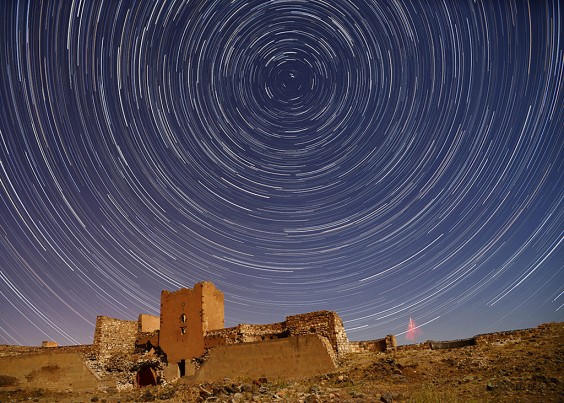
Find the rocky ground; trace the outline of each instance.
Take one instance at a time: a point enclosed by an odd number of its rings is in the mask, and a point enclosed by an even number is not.
[[[43,402],[129,402],[133,401],[218,402],[403,402],[564,402],[564,323],[549,325],[542,334],[449,350],[408,350],[391,353],[372,353],[352,354],[344,358],[339,368],[333,373],[297,381],[275,381],[266,379],[248,380],[226,380],[220,383],[193,385],[179,383],[119,392],[111,391],[79,394],[34,390],[0,391],[0,402],[24,401]]]

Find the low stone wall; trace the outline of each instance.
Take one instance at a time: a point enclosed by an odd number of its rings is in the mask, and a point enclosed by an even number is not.
[[[135,343],[137,336],[138,325],[137,321],[122,320],[103,316],[97,316],[96,325],[93,344],[100,356],[106,356],[117,353],[132,353],[135,348]]]
[[[363,341],[355,341],[349,343],[349,352],[354,353],[377,352],[386,352],[393,351],[397,346],[396,339],[394,335],[387,335],[385,338],[373,340]]]
[[[317,334],[326,337],[329,341],[337,355],[340,355],[349,352],[349,341],[347,336],[341,319],[335,312],[329,311],[317,311],[309,313],[290,316],[286,317],[286,325],[289,335],[294,335]]]
[[[402,351],[431,349],[435,350],[440,349],[449,349],[460,348],[468,346],[493,343],[501,343],[513,340],[514,341],[533,339],[542,333],[546,337],[547,334],[554,334],[554,337],[558,337],[564,329],[564,323],[547,323],[542,324],[535,328],[521,329],[516,330],[495,332],[484,334],[480,334],[468,339],[451,340],[447,341],[433,341],[429,340],[422,343],[398,346],[397,349]]]
[[[263,377],[270,379],[292,379],[317,375],[329,372],[337,368],[331,356],[333,349],[327,340],[316,334],[302,335],[266,341],[245,343],[219,346],[209,351],[209,357],[194,377],[187,377],[186,381],[197,383],[207,381],[215,381],[227,378],[233,379],[240,378],[257,379]]]
[[[426,341],[422,343],[412,344],[410,344],[397,346],[397,350],[400,351],[424,350],[430,350],[431,348],[430,341]]]
[[[462,339],[447,341],[429,341],[430,347],[432,350],[445,349],[451,349],[460,348],[468,346],[476,345],[476,338],[469,338],[467,339]]]
[[[541,330],[546,328],[550,324],[545,324],[535,328],[522,329],[509,331],[504,331],[478,335],[474,336],[474,338],[477,344],[485,344],[494,342],[498,342],[510,340],[515,340],[534,337],[538,335]]]

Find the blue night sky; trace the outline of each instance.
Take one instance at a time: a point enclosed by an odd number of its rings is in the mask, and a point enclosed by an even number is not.
[[[97,314],[133,320],[140,313],[158,314],[160,293],[208,279],[226,294],[226,325],[278,322],[287,315],[325,309],[338,311],[352,340],[374,339],[395,333],[402,344],[410,317],[419,325],[419,340],[463,338],[490,331],[532,327],[544,322],[564,320],[564,132],[564,68],[563,9],[560,1],[391,1],[385,0],[113,1],[4,1],[0,6],[0,344],[36,344],[49,339],[64,344],[91,343]]]

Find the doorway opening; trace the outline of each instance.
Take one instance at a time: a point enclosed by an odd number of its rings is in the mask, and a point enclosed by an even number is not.
[[[154,369],[148,366],[145,366],[138,371],[137,376],[137,383],[139,387],[150,386],[156,386],[157,384],[157,380],[156,373]]]
[[[180,377],[184,377],[185,375],[185,360],[183,359],[178,362],[179,375]]]

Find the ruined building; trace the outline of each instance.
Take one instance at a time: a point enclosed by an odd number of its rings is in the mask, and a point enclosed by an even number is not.
[[[282,379],[305,377],[326,373],[334,370],[340,357],[349,352],[368,351],[388,351],[395,348],[395,336],[388,336],[384,339],[361,342],[349,342],[341,318],[334,312],[326,310],[289,316],[283,321],[270,324],[242,324],[228,328],[224,328],[224,294],[210,282],[200,282],[191,289],[183,288],[176,291],[161,291],[160,316],[141,314],[136,321],[100,316],[96,320],[93,345],[58,347],[56,343],[45,341],[42,347],[24,349],[0,355],[0,362],[9,376],[30,387],[87,389],[92,387],[121,389],[135,386],[154,385],[180,378],[190,382],[200,382],[242,377],[253,379],[261,378]],[[48,372],[34,371],[32,376],[15,369],[38,366]]]
[[[341,319],[335,312],[320,311],[286,317],[285,321],[271,324],[241,324],[235,327],[224,328],[224,295],[210,282],[200,282],[191,289],[183,288],[173,292],[164,290],[161,294],[160,317],[149,315],[140,315],[137,322],[98,316],[94,340],[94,346],[99,361],[107,360],[117,353],[130,354],[137,348],[158,348],[166,357],[167,366],[161,371],[166,380],[188,376],[201,380],[219,379],[223,377],[250,376],[265,376],[281,378],[292,376],[307,376],[327,372],[334,369],[338,358],[349,351],[350,345]]]

